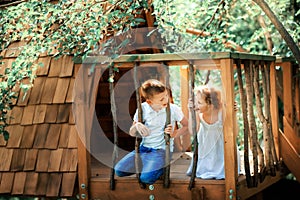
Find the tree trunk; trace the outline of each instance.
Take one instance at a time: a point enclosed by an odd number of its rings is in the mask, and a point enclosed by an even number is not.
[[[297,45],[294,41],[290,34],[287,31],[283,25],[278,19],[274,13],[268,5],[264,0],[253,0],[265,13],[278,31],[289,47],[298,63],[299,66],[300,64],[300,51]]]

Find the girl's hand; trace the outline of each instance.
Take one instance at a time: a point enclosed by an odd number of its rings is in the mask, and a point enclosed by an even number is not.
[[[169,124],[165,129],[164,131],[165,133],[170,135],[171,138],[174,138],[176,136],[176,132],[172,130],[174,129],[173,128],[171,124]]]
[[[195,104],[195,101],[193,105],[192,98],[189,98],[188,107],[189,110],[193,110],[198,111],[199,109],[196,103]]]

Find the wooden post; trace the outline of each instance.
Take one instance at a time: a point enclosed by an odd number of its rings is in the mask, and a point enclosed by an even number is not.
[[[181,93],[180,97],[181,101],[181,107],[183,112],[187,119],[189,114],[187,104],[188,106],[189,93],[189,89],[188,91],[189,86],[188,77],[188,70],[187,66],[180,66],[180,73],[181,89]],[[180,137],[182,138],[181,142],[182,150],[185,151],[190,151],[191,149],[190,144],[191,146],[191,141],[190,134],[186,134]]]
[[[95,105],[95,90],[98,85],[93,83],[98,83],[99,79],[95,80],[95,73],[89,74],[89,68],[81,66],[76,78],[75,86],[77,92],[74,99],[75,109],[75,118],[76,126],[78,133],[77,141],[78,145],[78,172],[79,194],[79,199],[89,199],[89,190],[90,168],[90,155],[88,149],[90,146],[90,134],[91,136],[93,117],[95,106],[88,106],[91,105]]]
[[[275,147],[277,158],[279,160],[281,156],[280,157],[279,140],[279,123],[278,104],[278,99],[276,91],[276,72],[275,65],[274,61],[272,61],[270,67],[270,109],[272,124],[272,129]],[[286,97],[285,99],[284,97],[284,103],[285,101]]]
[[[221,59],[220,63],[221,65],[221,76],[223,88],[223,120],[224,142],[224,150],[225,172],[225,190],[226,200],[236,200],[236,185],[238,177],[237,157],[236,138],[237,133],[236,122],[236,117],[234,109],[234,80],[233,59]]]
[[[292,66],[291,62],[282,62],[283,78],[283,89],[284,87],[283,94],[284,112],[284,116],[290,124],[292,127],[293,125],[293,102],[292,100],[294,97],[292,93]]]

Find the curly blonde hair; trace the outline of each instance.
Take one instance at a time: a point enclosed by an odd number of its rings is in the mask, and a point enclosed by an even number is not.
[[[222,105],[221,96],[221,91],[213,87],[203,86],[201,87],[200,87],[195,90],[197,95],[198,95],[202,96],[205,101],[208,105],[213,105],[215,109],[220,109]]]

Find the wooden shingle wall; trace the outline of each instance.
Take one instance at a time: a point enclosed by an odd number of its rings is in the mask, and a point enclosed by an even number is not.
[[[18,98],[9,114],[11,117],[7,129],[10,135],[9,141],[4,141],[3,136],[0,134],[0,194],[35,196],[58,197],[63,197],[74,196],[74,190],[76,186],[78,154],[77,153],[77,133],[72,113],[72,93],[74,81],[74,64],[71,57],[64,56],[56,60],[51,57],[40,57],[39,62],[43,63],[43,67],[37,69],[33,87],[26,94],[18,89]],[[22,43],[16,43],[12,49],[2,53],[4,65],[1,66],[0,73],[3,73],[6,67],[10,67],[18,52],[18,45],[22,45]]]

